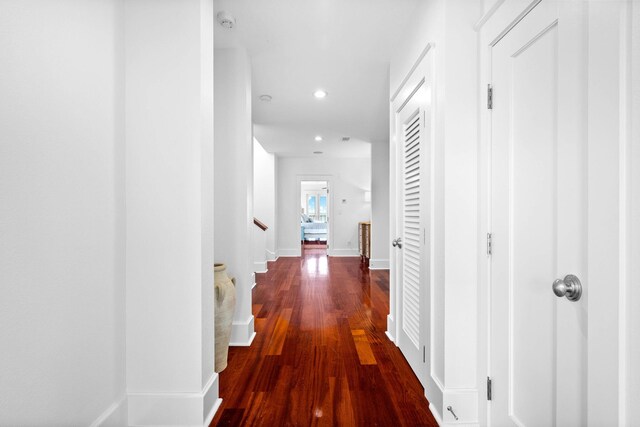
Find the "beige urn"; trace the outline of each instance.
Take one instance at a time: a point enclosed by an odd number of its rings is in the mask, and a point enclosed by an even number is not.
[[[224,370],[227,365],[228,350],[231,332],[233,314],[236,302],[235,279],[228,276],[226,272],[226,264],[214,264],[215,310],[215,371],[218,373]]]

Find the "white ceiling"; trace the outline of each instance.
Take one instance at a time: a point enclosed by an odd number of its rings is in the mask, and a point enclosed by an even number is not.
[[[388,78],[389,60],[405,27],[420,0],[215,0],[216,13],[223,10],[236,17],[236,26],[230,31],[216,24],[215,42],[216,48],[233,47],[246,47],[252,61],[253,115],[255,136],[266,149],[281,156],[314,157],[313,151],[323,151],[322,157],[369,157],[371,143],[388,140]],[[330,95],[320,101],[312,96],[317,88],[324,88]],[[269,93],[274,99],[269,103],[259,101],[258,96]],[[320,143],[314,141],[315,135],[321,135],[324,140]],[[349,142],[340,142],[343,136],[352,137]]]

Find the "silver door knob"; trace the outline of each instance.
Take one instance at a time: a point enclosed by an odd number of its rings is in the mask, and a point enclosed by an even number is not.
[[[392,246],[395,247],[402,248],[402,240],[401,238],[397,238],[392,241]]]
[[[571,301],[577,301],[581,298],[582,290],[582,286],[580,280],[576,276],[569,274],[563,279],[559,279],[555,280],[552,286],[553,291],[556,296],[561,297],[565,296]]]

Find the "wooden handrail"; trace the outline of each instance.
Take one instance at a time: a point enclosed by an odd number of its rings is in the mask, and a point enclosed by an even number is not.
[[[260,221],[256,218],[254,216],[253,220],[254,224],[260,228],[261,230],[266,231],[268,228],[268,226]]]

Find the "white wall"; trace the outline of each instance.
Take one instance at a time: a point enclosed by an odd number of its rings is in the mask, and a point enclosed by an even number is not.
[[[125,394],[125,263],[123,97],[123,1],[14,1],[4,0],[0,12],[0,227],[0,395],[0,425],[90,425]],[[124,411],[113,414],[112,421],[123,422]]]
[[[330,176],[329,195],[330,205],[330,232],[332,238],[330,254],[336,256],[358,256],[358,222],[371,220],[371,204],[364,201],[364,192],[370,190],[371,176],[371,162],[369,158],[346,159],[342,158],[278,158],[277,177],[278,186],[277,203],[277,236],[279,256],[301,256],[300,237],[300,177],[304,180],[312,180],[320,176]]]
[[[237,300],[234,314],[231,341],[235,345],[249,345],[255,334],[251,306],[251,289],[254,282],[253,267],[253,252],[252,235],[254,226],[253,221],[253,148],[251,105],[251,70],[249,58],[245,50],[239,49],[215,49],[215,155],[215,193],[216,197],[215,216],[215,246],[216,262],[227,264],[229,275],[236,278],[236,288]]]
[[[388,139],[387,141],[373,142],[371,150],[371,221],[372,225],[371,240],[371,250],[370,269],[388,269],[391,244],[390,224],[389,220],[390,208],[390,170],[389,166],[390,158],[389,154],[390,146]]]
[[[273,261],[276,257],[276,246],[275,241],[276,231],[276,216],[275,212],[276,194],[276,179],[275,175],[276,159],[275,155],[267,152],[262,146],[257,139],[253,139],[253,146],[254,165],[253,174],[253,198],[254,216],[267,225],[268,229],[264,231],[255,226],[253,227],[254,241],[254,271],[265,271],[267,268],[267,261]]]
[[[629,219],[630,223],[629,248],[628,260],[640,260],[640,254],[640,3],[634,2],[631,8],[631,29],[629,49],[631,53],[630,66],[630,117],[630,168],[629,183],[631,184],[630,193]],[[628,365],[628,382],[626,386],[626,397],[627,419],[628,425],[634,420],[640,420],[640,407],[637,403],[640,396],[640,310],[636,309],[640,306],[640,262],[631,262],[628,267],[629,277],[627,284],[628,298],[626,307],[627,319],[627,337],[628,347],[626,358]]]
[[[395,95],[428,42],[434,45],[428,54],[434,57],[433,132],[433,219],[435,226],[433,236],[433,262],[431,269],[433,287],[430,291],[432,314],[421,326],[430,329],[432,348],[426,352],[430,354],[427,396],[437,417],[446,421],[450,415],[444,408],[455,401],[463,413],[472,414],[476,412],[478,389],[476,370],[477,313],[478,199],[477,193],[478,161],[477,89],[478,67],[477,35],[472,27],[481,15],[482,3],[462,0],[434,0],[421,3],[409,28],[403,47],[392,60],[390,70],[390,95]],[[389,329],[395,329],[395,307],[391,306]],[[395,293],[394,262],[392,258],[391,290]],[[391,217],[392,229],[397,219],[393,211]],[[395,201],[395,189],[391,187],[391,199]],[[391,174],[397,173],[392,163]],[[473,416],[463,421],[473,422]]]
[[[213,182],[213,4],[211,0],[127,0],[125,14],[126,51],[125,64],[126,94],[126,207],[127,230],[126,249],[127,305],[127,378],[129,423],[136,425],[202,425],[212,417],[218,395],[217,376],[213,371]]]

